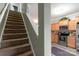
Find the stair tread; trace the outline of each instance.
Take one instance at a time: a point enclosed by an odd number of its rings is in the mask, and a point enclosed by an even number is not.
[[[6,30],[26,30],[24,29],[3,29]]]
[[[21,45],[27,43],[29,43],[28,39],[11,39],[13,40],[9,39],[11,40],[3,40],[1,44],[1,48],[5,48],[15,46]]]
[[[21,48],[21,47],[30,46],[30,44],[21,44],[23,45],[19,45],[10,47],[4,48],[0,48],[0,51],[4,51],[12,49]]]
[[[16,30],[6,30],[5,28],[4,32],[5,34],[9,34],[18,33],[26,33],[26,30],[18,30],[20,29]]]
[[[7,16],[12,16],[16,17],[16,16],[16,15],[10,14]],[[17,15],[18,17],[22,17],[19,15]]]
[[[14,17],[18,16],[20,18],[22,17],[18,15],[15,15],[9,14],[8,18],[10,16],[14,16]]]
[[[16,19],[21,20],[23,19],[19,18],[16,18],[8,17],[9,19],[13,19],[18,20]]]
[[[16,21],[18,22],[14,21],[7,21],[7,23],[11,23],[12,25],[12,23],[19,24],[23,24],[23,22],[21,21]]]
[[[9,25],[5,24],[8,26],[25,26],[23,25]]]
[[[9,21],[18,22],[22,22],[24,20],[20,20],[16,19],[17,20],[13,19],[8,19],[10,18],[6,19]]]
[[[14,21],[8,20],[7,23],[23,23],[22,19],[21,21],[19,20],[12,20]]]
[[[11,16],[8,16],[8,18],[20,19],[22,19],[22,17],[17,17],[17,14],[14,18],[11,14]]]
[[[25,52],[21,54],[17,55],[20,56],[29,56],[29,55],[34,53],[32,51],[29,51]]]
[[[6,39],[10,40],[8,39],[13,39],[17,38],[15,39],[19,38],[23,38],[27,37],[27,34],[21,34],[17,33],[19,34],[13,34],[15,35],[11,34],[3,35],[3,40],[8,40]]]
[[[27,34],[25,33],[15,33],[5,34],[5,33],[2,35],[18,35]]]
[[[20,38],[18,39],[13,39],[7,40],[3,40],[3,42],[13,41],[22,40],[27,40],[29,38]]]

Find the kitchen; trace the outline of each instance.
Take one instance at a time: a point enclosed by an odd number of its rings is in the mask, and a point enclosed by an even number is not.
[[[62,3],[58,4],[57,3],[55,4],[51,4],[52,7],[51,12],[51,16],[52,20],[51,25],[51,41],[52,45],[55,44],[56,44],[69,48],[76,50],[77,53],[79,50],[79,10],[78,12],[79,7],[78,6],[79,4],[74,4],[76,3],[70,4],[66,4]],[[58,15],[57,13],[58,11]]]

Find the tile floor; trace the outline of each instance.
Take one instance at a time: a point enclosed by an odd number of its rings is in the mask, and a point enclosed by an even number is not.
[[[57,44],[52,44],[52,56],[78,56],[79,54],[77,54],[76,49],[68,48],[70,47],[65,47],[61,45]],[[56,51],[56,52],[55,53],[55,51]]]

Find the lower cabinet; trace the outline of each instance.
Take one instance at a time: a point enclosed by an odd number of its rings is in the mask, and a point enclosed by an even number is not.
[[[51,35],[52,35],[51,38],[52,43],[58,43],[58,33],[56,32],[52,32]]]
[[[76,48],[76,37],[74,36],[69,36],[67,40],[67,46],[72,48]]]

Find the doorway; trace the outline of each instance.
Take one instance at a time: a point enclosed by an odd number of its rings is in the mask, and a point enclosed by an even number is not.
[[[14,5],[13,4],[14,11],[18,11],[18,7]]]

